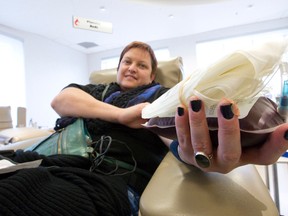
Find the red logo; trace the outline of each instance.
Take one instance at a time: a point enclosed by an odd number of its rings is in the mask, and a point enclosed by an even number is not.
[[[74,24],[76,27],[79,23],[79,20],[77,18],[74,22]]]

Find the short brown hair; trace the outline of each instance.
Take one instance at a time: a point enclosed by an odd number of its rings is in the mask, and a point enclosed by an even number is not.
[[[118,70],[123,57],[127,51],[128,52],[130,49],[135,48],[139,48],[147,51],[149,54],[151,58],[151,60],[152,74],[156,74],[157,67],[158,63],[154,52],[152,48],[147,44],[143,42],[138,41],[134,41],[127,45],[122,51],[120,55],[120,58],[118,63],[117,72]]]

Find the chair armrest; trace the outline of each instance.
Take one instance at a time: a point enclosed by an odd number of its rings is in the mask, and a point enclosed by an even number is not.
[[[17,142],[6,145],[0,145],[0,151],[3,150],[13,150],[15,151],[19,149],[23,149],[23,150],[37,143],[38,143],[48,137],[50,135],[45,135],[41,136],[32,138]]]
[[[139,214],[142,216],[161,216],[176,215],[205,216],[221,216],[225,215],[242,216],[279,216],[279,212],[270,195],[267,188],[262,180],[255,167],[251,165],[240,167],[227,174],[213,173],[205,173],[192,166],[188,166],[176,160],[173,155],[169,152],[165,157],[159,166],[142,195],[140,202],[140,207]]]
[[[3,136],[9,138],[10,141],[9,142],[13,143],[23,141],[29,139],[50,135],[53,131],[48,129],[41,129],[30,127],[21,127],[19,128],[11,128],[3,130],[0,131],[0,136]]]
[[[0,131],[0,138],[3,138],[4,142],[0,142],[0,150],[11,150],[24,149],[36,143],[50,135],[54,131],[50,129],[41,129],[29,127],[21,127],[19,128],[11,128]]]

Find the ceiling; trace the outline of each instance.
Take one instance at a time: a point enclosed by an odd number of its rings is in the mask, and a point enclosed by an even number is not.
[[[288,5],[287,0],[0,0],[0,25],[6,26],[36,34],[73,48],[84,53],[91,53],[116,48],[122,47],[131,41],[138,40],[146,42],[190,35],[217,29],[270,20],[275,19],[288,18]],[[94,20],[112,23],[113,28],[111,33],[106,33],[76,28],[73,27],[73,16],[77,16]],[[94,43],[99,46],[91,48],[86,48],[78,44],[83,42]]]

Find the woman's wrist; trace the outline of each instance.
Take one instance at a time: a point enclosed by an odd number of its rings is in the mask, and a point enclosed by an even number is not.
[[[169,148],[171,152],[174,156],[176,158],[181,162],[188,165],[191,165],[182,160],[179,154],[179,144],[178,140],[173,140],[169,147]]]

